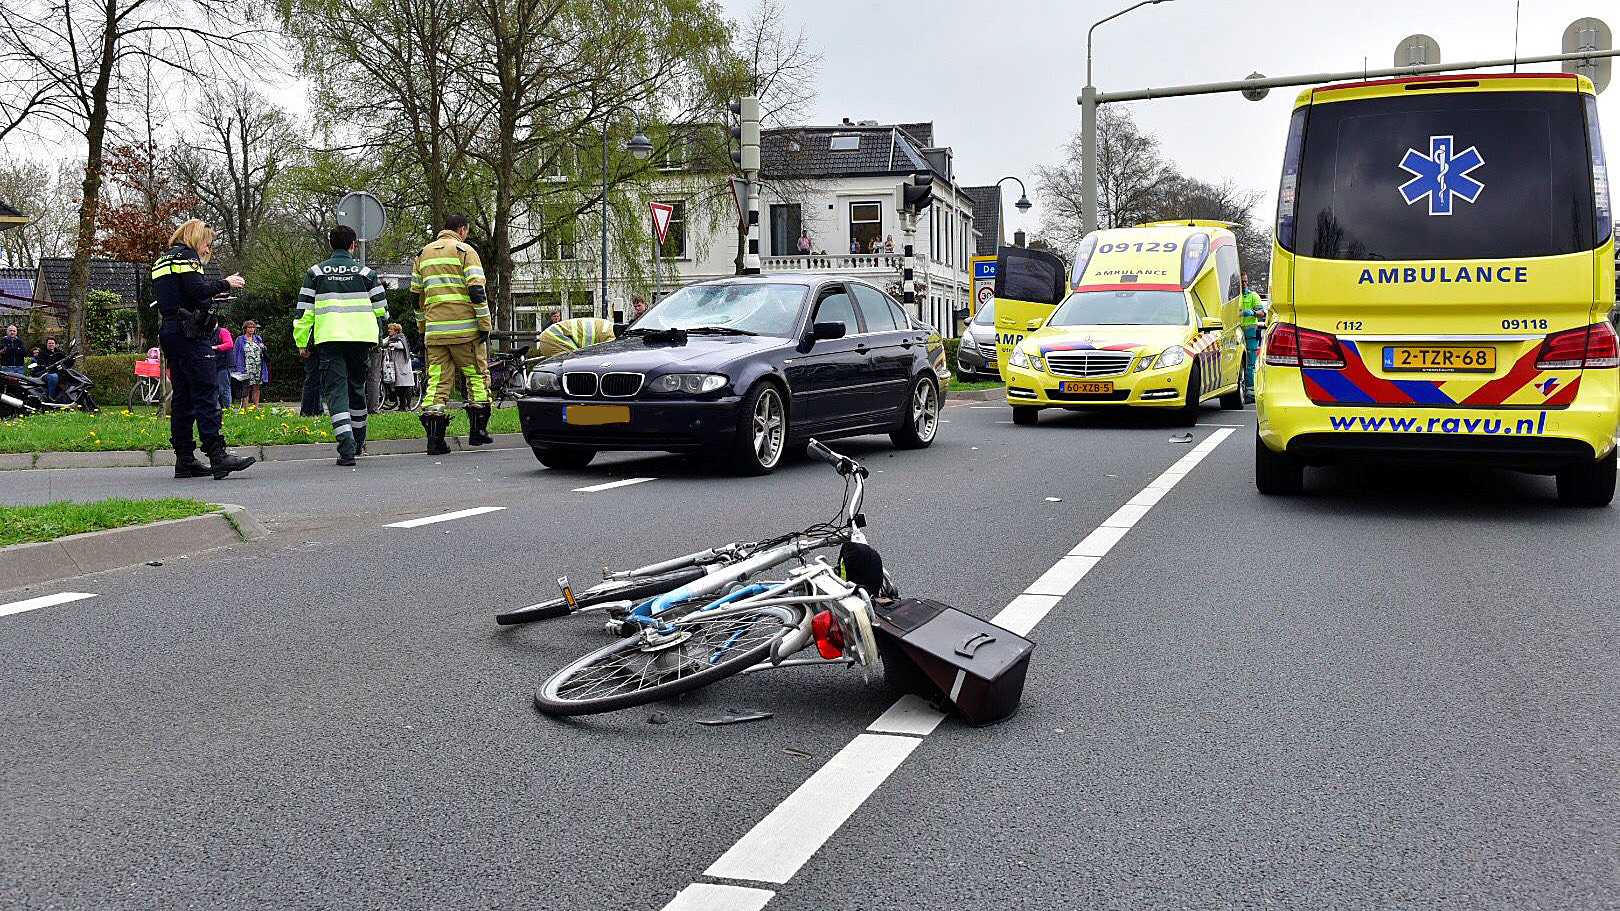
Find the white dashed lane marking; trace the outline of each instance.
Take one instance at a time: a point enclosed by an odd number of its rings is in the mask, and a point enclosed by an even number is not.
[[[708,878],[785,885],[945,717],[918,697],[908,695],[900,699],[752,828],[703,873]],[[1234,432],[1219,428],[1174,463],[1106,519],[994,617],[993,623],[1026,636],[1188,472]],[[679,893],[662,911],[697,911],[701,909],[762,909],[775,894],[769,890],[694,882]]]
[[[33,610],[86,599],[96,597],[94,593],[70,592],[64,592],[0,605],[0,616],[18,614]]]
[[[636,477],[579,488],[575,488],[573,492],[595,492],[633,485],[656,480],[656,478],[646,477]]]
[[[458,511],[388,524],[383,527],[407,529],[489,513],[506,509],[501,506],[483,506]]]

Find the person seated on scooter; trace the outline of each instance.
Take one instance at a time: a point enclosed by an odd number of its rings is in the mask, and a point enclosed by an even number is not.
[[[46,339],[44,350],[37,355],[34,367],[34,374],[43,378],[46,384],[49,401],[56,402],[60,383],[59,369],[65,358],[65,351],[59,348],[55,337]]]

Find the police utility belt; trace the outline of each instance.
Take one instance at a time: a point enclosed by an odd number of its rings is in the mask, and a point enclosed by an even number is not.
[[[177,325],[181,327],[188,338],[199,339],[218,329],[217,315],[209,308],[190,310],[183,308],[176,308],[174,316],[165,316],[162,322],[166,325]]]

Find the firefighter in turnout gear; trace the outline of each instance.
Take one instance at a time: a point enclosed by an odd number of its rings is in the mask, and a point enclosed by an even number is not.
[[[341,225],[330,232],[331,257],[308,270],[298,300],[299,314],[293,326],[294,341],[306,358],[313,344],[319,356],[322,387],[338,448],[337,466],[352,466],[365,447],[367,416],[366,381],[371,351],[377,346],[378,320],[386,318],[386,290],[376,272],[364,266],[353,255],[356,244],[356,231]]]
[[[419,295],[418,318],[426,348],[427,392],[421,420],[427,433],[429,455],[450,452],[444,436],[450,420],[445,410],[458,372],[466,384],[469,445],[491,444],[487,426],[490,418],[489,373],[486,345],[492,325],[485,289],[484,271],[477,253],[466,241],[470,222],[464,214],[447,217],[445,227],[417,258],[413,272],[411,290]]]
[[[154,262],[151,275],[156,303],[162,318],[158,341],[168,363],[173,394],[171,405],[171,443],[176,454],[175,478],[187,478],[211,475],[217,480],[253,464],[256,459],[239,457],[229,452],[221,430],[222,417],[217,395],[217,357],[213,344],[217,322],[213,313],[214,297],[245,286],[239,273],[218,281],[204,278],[204,265],[211,257],[214,231],[198,218],[183,223],[170,239],[171,247]],[[211,463],[206,466],[196,459],[192,424]]]

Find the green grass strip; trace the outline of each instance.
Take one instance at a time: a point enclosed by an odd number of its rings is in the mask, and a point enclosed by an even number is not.
[[[0,422],[0,452],[8,453],[143,450],[163,450],[170,447],[169,418],[158,415],[155,408],[126,409],[113,407],[94,414],[77,411],[48,412]],[[224,413],[223,432],[228,444],[236,446],[334,442],[329,417],[302,417],[292,409],[265,406],[248,408],[233,407]],[[425,436],[416,413],[385,412],[368,417],[368,438],[374,440],[409,439]],[[494,410],[489,428],[493,434],[519,431],[517,409],[510,407]],[[465,436],[468,429],[464,411],[454,407],[449,434]]]
[[[0,506],[0,546],[31,542],[43,542],[70,535],[165,520],[191,517],[214,511],[216,507],[200,501],[185,498],[133,499],[115,498],[87,503],[61,501],[40,505]]]

